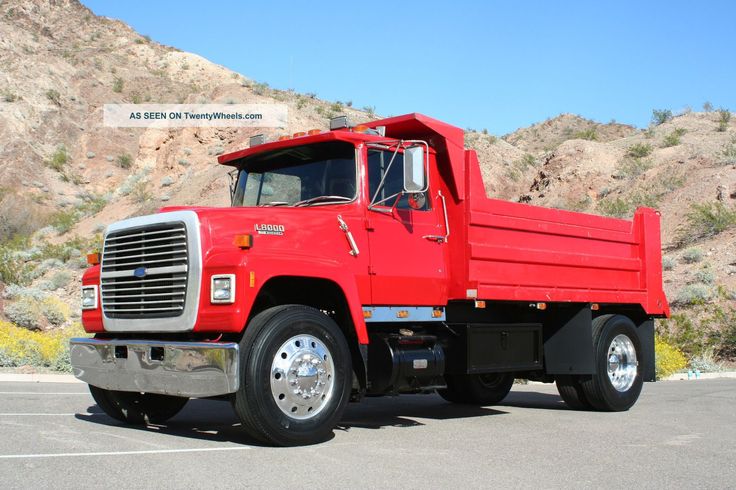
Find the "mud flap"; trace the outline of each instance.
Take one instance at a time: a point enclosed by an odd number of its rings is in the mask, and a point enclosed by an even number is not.
[[[655,366],[656,362],[655,353],[654,330],[654,319],[649,319],[640,324],[637,329],[639,337],[641,349],[641,358],[639,361],[639,367],[645,382],[651,382],[656,380],[656,370]]]
[[[592,314],[589,304],[577,304],[557,308],[544,322],[544,346],[545,370],[547,374],[596,374],[595,356],[592,335]]]

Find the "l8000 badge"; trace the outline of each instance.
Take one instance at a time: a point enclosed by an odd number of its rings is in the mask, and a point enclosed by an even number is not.
[[[255,224],[254,226],[257,233],[261,235],[279,235],[279,236],[284,234],[285,229],[284,225],[268,224]]]

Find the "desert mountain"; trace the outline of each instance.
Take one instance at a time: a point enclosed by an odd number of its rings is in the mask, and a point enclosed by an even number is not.
[[[271,131],[270,136],[315,128],[326,128],[330,116],[348,113],[356,123],[374,118],[373,110],[355,110],[350,103],[330,102],[308,95],[271,88],[196,55],[156,43],[119,21],[97,16],[75,0],[5,0],[0,7],[0,239],[17,238],[3,248],[7,266],[1,272],[7,285],[4,297],[8,306],[26,297],[54,293],[76,311],[80,256],[106,223],[133,215],[150,212],[165,204],[227,205],[228,197],[227,169],[216,164],[216,155],[242,147],[255,131],[217,128],[143,129],[104,128],[101,124],[103,103],[284,103],[289,107],[289,127]],[[499,138],[483,132],[467,131],[465,144],[478,151],[488,195],[533,204],[625,217],[640,205],[654,206],[662,211],[666,290],[671,300],[679,298],[688,287],[700,285],[707,290],[706,301],[731,301],[736,285],[736,229],[728,224],[717,230],[697,228],[697,207],[733,212],[736,201],[736,123],[718,111],[665,116],[644,131],[621,123],[598,123],[566,113]],[[694,247],[701,256],[699,260],[688,259]],[[55,279],[64,271],[68,280]]]

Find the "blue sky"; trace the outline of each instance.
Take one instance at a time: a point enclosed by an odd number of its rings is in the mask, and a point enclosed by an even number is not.
[[[133,0],[119,1],[81,0],[97,14],[120,19],[155,40],[200,55],[275,88],[311,92],[326,100],[352,101],[356,107],[373,106],[380,115],[421,112],[464,128],[487,129],[493,134],[503,134],[567,111],[603,122],[614,120],[643,127],[649,123],[653,108],[700,110],[705,100],[717,107],[736,108],[736,2],[730,1],[540,1],[497,2],[467,1],[417,2],[347,1],[285,2]]]

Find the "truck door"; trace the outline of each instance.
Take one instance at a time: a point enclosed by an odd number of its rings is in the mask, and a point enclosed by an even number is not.
[[[447,296],[445,251],[446,245],[436,238],[443,235],[444,218],[437,214],[443,212],[442,206],[436,198],[437,191],[430,182],[429,191],[421,195],[402,195],[403,183],[403,150],[373,148],[367,147],[368,201],[380,202],[390,197],[383,203],[371,206],[367,213],[368,219],[372,300],[373,305],[445,305]],[[430,155],[432,164],[435,155]]]

